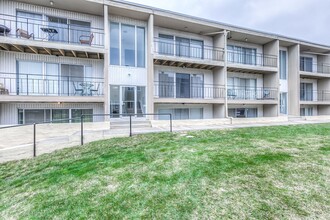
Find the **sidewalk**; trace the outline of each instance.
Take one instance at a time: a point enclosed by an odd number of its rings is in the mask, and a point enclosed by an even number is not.
[[[44,124],[37,126],[36,144],[37,148],[37,155],[53,152],[53,151],[69,147],[80,145],[80,124]],[[0,163],[8,161],[24,159],[33,157],[33,126],[27,126],[25,127],[12,128],[1,130],[0,141]],[[326,123],[330,123],[330,119],[303,120],[271,122],[267,122],[234,124],[211,124],[212,120],[206,121],[201,120],[197,122],[173,123],[173,131],[178,132],[204,130],[230,129],[252,127],[274,126],[293,125],[309,124]],[[129,127],[122,129],[109,129],[109,122],[99,122],[97,123],[88,123],[84,124],[84,143],[116,137],[129,137]],[[158,125],[153,125],[153,127],[134,127],[132,128],[133,134],[138,134],[158,132],[165,132],[170,131],[169,122]]]

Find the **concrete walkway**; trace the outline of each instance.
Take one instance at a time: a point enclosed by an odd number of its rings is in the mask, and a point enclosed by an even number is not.
[[[36,142],[37,155],[53,152],[53,151],[69,147],[80,145],[81,132],[80,131],[80,124],[44,124],[42,125],[37,125]],[[23,127],[11,128],[0,130],[0,163],[8,161],[24,159],[33,157],[33,126],[27,126]],[[201,120],[195,122],[173,123],[173,131],[178,132],[198,130],[223,129],[229,129],[251,127],[273,126],[288,125],[312,124],[321,123],[330,123],[330,118],[320,118],[315,120],[273,121],[271,122],[265,121],[250,123],[238,123],[230,124],[226,123],[218,124],[212,124],[210,119],[209,122]],[[129,137],[129,127],[117,129],[109,129],[110,127],[109,122],[100,122],[96,123],[84,123],[84,143],[116,137]],[[157,132],[165,132],[170,130],[169,126],[169,122],[156,123],[151,127],[143,127],[133,124],[133,134],[137,134]]]

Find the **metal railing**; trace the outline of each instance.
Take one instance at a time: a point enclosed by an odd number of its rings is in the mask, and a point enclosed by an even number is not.
[[[167,113],[161,114],[163,113],[155,114],[144,114],[141,113],[137,114],[88,114],[84,114],[79,117],[55,120],[47,121],[38,123],[28,124],[18,125],[14,125],[2,127],[0,127],[0,130],[8,129],[12,128],[23,127],[32,126],[33,132],[32,131],[33,149],[33,157],[37,157],[37,125],[48,124],[67,122],[73,122],[80,123],[80,144],[83,145],[84,143],[84,124],[86,120],[85,121],[86,118],[89,123],[89,119],[92,117],[104,117],[121,116],[128,117],[129,119],[129,136],[132,137],[133,135],[133,117],[136,116],[160,116],[160,115],[164,116],[168,116],[169,118],[170,125],[169,126],[169,132],[173,132],[172,114],[171,113]]]
[[[227,50],[227,61],[230,63],[235,63],[249,65],[257,66],[272,67],[277,67],[277,56],[264,54],[260,53],[246,53],[234,51]]]
[[[277,100],[278,98],[278,91],[276,88],[256,87],[240,87],[230,88],[230,86],[227,90],[227,98],[230,100]]]
[[[53,22],[46,20],[16,16],[5,14],[0,14],[0,25],[4,25],[3,31],[0,36],[4,36],[21,38],[39,41],[59,42],[69,44],[81,44],[87,46],[104,47],[104,29],[87,26],[72,24],[65,24]]]
[[[154,38],[154,49],[156,54],[161,55],[177,57],[181,57],[195,59],[200,60],[223,61],[224,61],[224,49],[220,48],[202,45],[191,45],[184,44],[177,42],[174,41],[170,42],[167,40],[158,38]]]
[[[319,64],[317,63],[313,63],[305,62],[301,61],[300,64],[300,71],[316,73],[330,74],[330,64],[323,63]]]
[[[300,90],[300,101],[313,101],[317,102],[318,101],[330,101],[330,90],[314,90],[312,91]]]
[[[104,78],[88,77],[77,77],[69,76],[51,75],[29,74],[4,73],[0,72],[0,95],[24,95],[31,96],[29,95],[46,96],[103,96]]]
[[[154,97],[161,98],[177,98],[200,99],[221,99],[225,97],[225,90],[224,86],[214,85],[210,84],[196,83],[185,83],[165,82],[157,81],[155,82],[154,83]]]

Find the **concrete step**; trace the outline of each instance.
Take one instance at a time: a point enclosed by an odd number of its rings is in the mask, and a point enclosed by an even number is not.
[[[298,116],[288,116],[288,121],[292,121],[290,122],[295,121],[303,121],[304,119],[302,117]]]

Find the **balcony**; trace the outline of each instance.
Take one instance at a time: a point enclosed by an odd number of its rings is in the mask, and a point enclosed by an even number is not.
[[[168,41],[163,39],[155,38],[154,41],[154,54],[155,52],[154,60],[154,64],[159,65],[173,66],[178,67],[191,68],[206,69],[210,70],[217,66],[224,66],[224,50],[225,49],[202,45],[197,45],[185,44],[173,41]]]
[[[186,83],[164,82],[154,82],[154,97],[156,98],[155,102],[166,103],[216,103],[224,101],[225,94],[225,90],[224,86],[208,84],[199,83],[193,84]]]
[[[59,21],[52,20],[47,16],[47,20],[0,14],[0,36],[2,36],[0,47],[1,50],[30,53],[62,56],[66,56],[84,58],[93,58],[98,59],[103,58],[104,38],[104,30],[99,28],[90,27],[90,23],[75,21],[78,24],[72,24],[62,23]]]
[[[266,71],[273,72],[277,72],[277,56],[264,54],[260,53],[247,53],[236,51],[232,51],[228,50],[227,52],[228,70],[231,71],[238,71],[243,70],[241,71],[246,72],[257,73]]]
[[[2,73],[0,73],[0,96],[2,101],[18,101],[22,100],[29,101],[30,99],[36,101],[43,100],[51,102],[55,100],[71,100],[74,102],[81,100],[93,99],[97,100],[96,97],[103,97],[104,78],[69,76],[50,75],[30,74]]]
[[[278,91],[276,88],[256,87],[238,87],[230,88],[230,86],[227,90],[227,94],[228,102],[235,103],[240,103],[243,101],[247,101],[252,103],[256,102],[257,103],[276,103],[278,99]]]
[[[301,61],[300,63],[300,67],[301,75],[310,76],[311,76],[311,78],[330,77],[330,64],[322,63],[321,64],[309,62],[305,62]]]
[[[330,90],[300,90],[300,101],[304,102],[304,104],[309,104],[307,103],[314,104],[318,104],[318,102],[321,104],[330,104]]]

